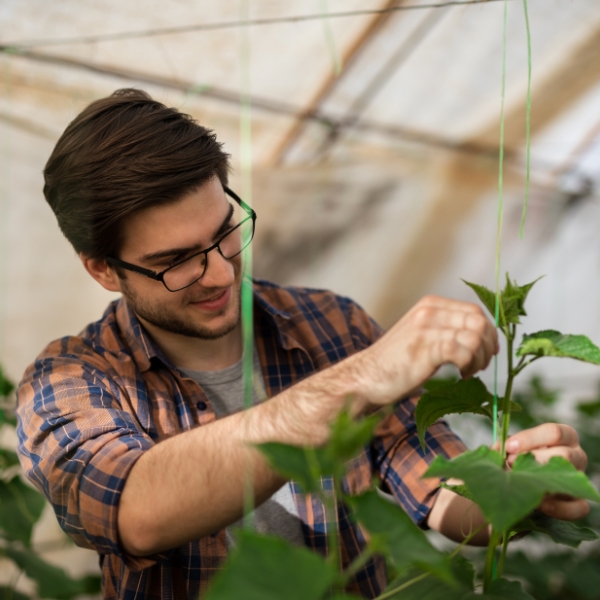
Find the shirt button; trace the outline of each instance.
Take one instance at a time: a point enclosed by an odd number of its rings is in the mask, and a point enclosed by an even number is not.
[[[207,409],[207,403],[204,401],[199,401],[198,400],[197,405],[198,410],[203,411]]]

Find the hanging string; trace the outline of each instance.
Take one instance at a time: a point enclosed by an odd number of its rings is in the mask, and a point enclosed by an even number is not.
[[[500,123],[499,162],[498,189],[498,198],[497,203],[498,207],[497,226],[496,252],[495,261],[495,289],[496,293],[495,312],[495,324],[498,329],[500,322],[500,278],[501,256],[501,238],[502,234],[504,202],[503,195],[504,155],[505,121],[506,64],[507,44],[507,24],[508,2],[505,0],[504,5],[503,30],[502,70],[501,79],[501,100]],[[493,420],[493,443],[496,443],[498,436],[498,358],[496,354],[494,357],[494,383]]]
[[[531,122],[531,93],[532,71],[532,59],[531,36],[527,0],[523,0],[523,4],[527,38],[528,64],[528,81],[526,107],[526,171],[525,196],[521,221],[520,230],[520,238],[523,238],[525,222],[526,218],[529,198],[530,186],[530,176]]]
[[[336,76],[340,75],[342,69],[341,62],[337,49],[329,16],[328,4],[328,0],[320,0],[320,4],[325,37],[332,59],[333,69]]]
[[[240,74],[241,78],[240,119],[240,161],[241,191],[242,197],[248,205],[252,206],[252,149],[251,126],[250,77],[250,43],[249,30],[247,26],[240,31]],[[242,338],[243,354],[244,410],[252,407],[253,401],[254,358],[253,305],[252,270],[252,243],[243,252],[243,267],[241,297]],[[253,513],[254,505],[254,496],[252,470],[251,465],[247,465],[245,472],[244,499],[244,528],[253,529],[254,521]],[[249,16],[249,0],[240,0],[240,16],[248,21]]]

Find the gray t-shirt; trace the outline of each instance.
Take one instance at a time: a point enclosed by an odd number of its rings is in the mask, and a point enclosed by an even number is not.
[[[185,375],[193,379],[200,385],[210,401],[217,417],[221,418],[242,410],[244,406],[244,383],[242,359],[239,362],[227,368],[216,371],[197,371],[179,368]],[[256,532],[275,535],[301,546],[305,544],[300,522],[290,483],[286,483],[266,501],[254,510],[254,521]],[[265,386],[256,350],[254,354],[253,405],[266,400]],[[242,526],[240,521],[227,528],[227,541],[230,548],[233,544],[232,529]]]

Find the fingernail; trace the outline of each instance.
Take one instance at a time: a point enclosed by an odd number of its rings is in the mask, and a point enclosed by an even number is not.
[[[506,447],[509,452],[514,452],[518,451],[519,445],[519,444],[518,440],[512,440],[507,442]]]

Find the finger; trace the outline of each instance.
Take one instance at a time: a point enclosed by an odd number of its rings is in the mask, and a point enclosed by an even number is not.
[[[583,499],[563,500],[551,496],[544,499],[542,503],[538,508],[542,513],[555,518],[570,521],[575,521],[586,517],[590,511],[589,503]]]
[[[455,300],[444,297],[433,295],[427,295],[419,300],[414,306],[413,309],[423,306],[427,306],[441,308],[449,310],[455,310],[463,312],[475,312],[480,314],[484,314],[482,309],[479,305],[474,303]]]
[[[553,446],[555,447],[535,449],[531,451],[538,463],[543,464],[547,463],[552,457],[557,456],[564,458],[570,462],[579,470],[584,471],[587,465],[587,454],[578,446],[574,448],[570,446]],[[509,466],[513,465],[519,455],[511,453],[507,457],[507,462]]]
[[[575,430],[571,427],[563,424],[549,423],[519,432],[511,436],[507,439],[506,448],[509,453],[523,453],[543,447],[560,446],[579,446],[579,441],[578,436]]]
[[[462,330],[457,332],[456,337],[458,342],[469,350],[472,355],[472,359],[468,365],[460,369],[463,378],[468,378],[480,370],[486,368],[492,358],[492,354],[488,352],[489,345],[485,344],[478,333],[468,330]]]
[[[431,345],[433,362],[438,365],[450,363],[455,365],[463,374],[463,376],[468,376],[476,370],[478,362],[476,355],[481,345],[480,341],[475,333],[462,330],[458,332],[452,329],[444,329],[440,330],[430,330],[425,335]]]

